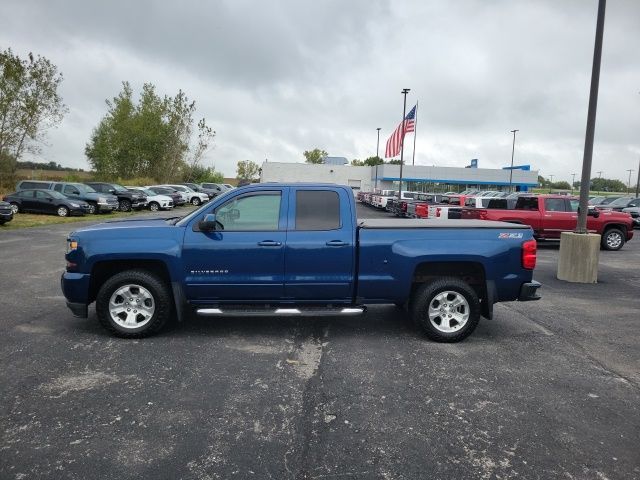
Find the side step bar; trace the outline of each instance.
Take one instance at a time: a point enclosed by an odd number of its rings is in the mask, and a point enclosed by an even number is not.
[[[220,308],[200,308],[196,310],[197,314],[203,316],[328,316],[351,315],[359,315],[365,312],[366,308],[363,306],[355,306],[353,307],[323,308],[304,307],[288,308],[254,309],[248,308],[241,309],[239,308],[232,308],[228,309]]]

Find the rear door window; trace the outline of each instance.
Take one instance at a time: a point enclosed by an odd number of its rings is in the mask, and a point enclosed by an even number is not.
[[[303,230],[307,231],[318,230],[334,230],[340,228],[340,205],[338,192],[332,191],[308,190],[298,190],[296,196],[295,230]]]
[[[545,211],[551,211],[562,212],[566,211],[566,208],[564,199],[552,198],[546,198],[544,202],[545,202]]]

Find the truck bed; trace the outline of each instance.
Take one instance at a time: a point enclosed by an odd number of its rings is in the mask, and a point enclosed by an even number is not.
[[[361,229],[414,229],[437,228],[470,228],[493,229],[530,229],[528,225],[510,223],[497,221],[475,220],[458,220],[454,219],[445,221],[425,219],[358,219],[358,227]]]

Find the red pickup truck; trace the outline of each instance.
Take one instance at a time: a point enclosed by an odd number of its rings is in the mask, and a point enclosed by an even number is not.
[[[550,195],[531,195],[518,198],[514,209],[499,209],[463,208],[461,218],[466,219],[478,219],[525,224],[530,226],[533,230],[535,238],[542,240],[547,239],[559,239],[561,232],[576,230],[579,199],[566,196]],[[633,223],[629,214],[612,211],[590,209],[588,213],[587,228],[590,232],[602,235],[601,245],[604,250],[618,250],[633,237]]]

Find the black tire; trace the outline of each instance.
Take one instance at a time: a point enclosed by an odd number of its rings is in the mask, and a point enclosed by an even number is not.
[[[150,211],[158,211],[160,210],[160,206],[158,202],[152,201],[154,202],[150,202],[149,207]]]
[[[65,205],[61,205],[57,208],[56,212],[59,217],[68,217],[70,212],[68,207],[64,206]]]
[[[100,288],[96,300],[96,311],[98,319],[102,326],[114,335],[125,338],[143,338],[154,334],[162,328],[170,318],[173,310],[173,301],[169,287],[160,277],[146,270],[128,270],[117,274],[108,279]],[[114,321],[109,310],[109,303],[112,296],[122,287],[129,284],[141,286],[151,294],[155,310],[149,321],[139,328],[125,328]]]
[[[199,197],[193,197],[191,200],[192,205],[197,206],[198,206],[202,203]]]
[[[89,206],[88,209],[88,213],[91,214],[97,214],[99,213],[98,208],[96,204],[92,202],[88,202]]]
[[[131,208],[131,203],[129,200],[125,199],[119,201],[119,210],[123,212],[127,212],[131,211],[132,207]]]
[[[480,319],[480,302],[476,293],[467,283],[457,278],[449,277],[442,278],[420,286],[415,291],[410,304],[410,313],[415,323],[422,328],[428,338],[437,342],[446,342],[447,343],[459,342],[471,334],[476,328]],[[467,305],[460,305],[455,312],[448,314],[446,309],[450,307],[445,303],[440,303],[437,297],[445,292],[451,292],[451,297],[460,296],[466,301]],[[438,317],[432,321],[429,317],[429,308],[434,303],[434,307],[442,306],[439,311],[442,312],[444,307],[444,317],[449,316],[448,322],[458,322],[452,327],[455,331],[446,331],[446,325],[441,322],[447,322],[447,319]],[[451,317],[468,315],[466,321],[459,326],[462,323]],[[440,318],[440,326],[438,326],[437,318]]]
[[[19,204],[15,202],[11,202],[10,204],[14,214],[18,213],[22,210],[21,209]]]
[[[617,228],[609,228],[604,233],[601,238],[601,246],[604,250],[608,250],[613,251],[620,250],[625,243],[625,235],[623,231]]]

